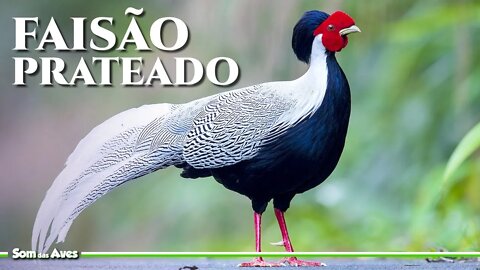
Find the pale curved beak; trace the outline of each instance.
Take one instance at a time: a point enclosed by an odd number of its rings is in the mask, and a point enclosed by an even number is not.
[[[360,28],[355,25],[352,26],[347,28],[345,28],[339,31],[340,35],[343,36],[348,34],[357,32],[361,32]]]

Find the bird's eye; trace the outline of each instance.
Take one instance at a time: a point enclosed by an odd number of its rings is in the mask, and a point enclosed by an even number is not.
[[[331,24],[327,26],[328,31],[333,31],[334,30],[334,26]]]

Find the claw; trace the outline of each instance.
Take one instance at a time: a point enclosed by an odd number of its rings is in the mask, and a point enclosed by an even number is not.
[[[285,264],[281,262],[279,263],[270,262],[266,262],[262,259],[264,258],[258,257],[260,258],[255,258],[254,260],[250,262],[241,263],[237,266],[240,267],[278,267],[285,266]]]
[[[271,242],[270,244],[273,246],[284,246],[284,242],[282,241],[278,241],[280,242]]]
[[[281,261],[281,263],[285,265],[298,267],[299,266],[304,266],[317,267],[326,266],[326,264],[321,262],[311,261],[306,261],[300,260],[295,257],[289,257],[291,258],[286,258]]]

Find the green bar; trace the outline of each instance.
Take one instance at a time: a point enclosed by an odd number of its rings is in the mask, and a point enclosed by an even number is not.
[[[198,254],[182,253],[156,254],[144,253],[126,253],[122,254],[81,254],[81,257],[86,258],[201,258],[230,258],[251,257],[255,257],[260,255],[263,257],[283,257],[290,256],[307,257],[311,258],[315,257],[320,258],[391,258],[406,258],[415,259],[438,258],[446,257],[459,258],[467,258],[480,257],[480,254],[464,253],[457,253],[451,254],[447,253],[443,254],[436,253],[432,254],[426,253],[403,253],[389,254],[367,253],[360,253],[344,254],[340,253],[318,254],[280,254],[236,253],[222,254],[200,253]]]
[[[457,259],[462,258],[480,258],[480,252],[395,252],[391,253],[373,252],[341,252],[337,253],[333,252],[303,252],[285,253],[283,252],[278,253],[235,252],[222,252],[218,253],[212,252],[184,252],[146,253],[138,252],[126,253],[104,252],[87,252],[81,253],[80,257],[85,258],[237,258],[256,257],[258,256],[274,258],[293,256],[315,258],[382,258],[425,259],[430,258],[432,259],[445,257]],[[8,252],[0,252],[0,258],[8,258]]]

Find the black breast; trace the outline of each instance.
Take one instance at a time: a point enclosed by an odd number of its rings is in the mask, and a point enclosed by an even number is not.
[[[294,195],[310,189],[320,184],[331,174],[338,162],[344,146],[350,112],[350,92],[348,83],[343,72],[336,61],[334,54],[330,54],[327,58],[328,75],[327,90],[321,106],[312,116],[302,121],[291,128],[276,140],[264,146],[255,157],[231,166],[209,170],[215,179],[227,188],[247,196],[252,200],[255,209],[256,204],[261,205],[260,210],[269,201],[276,198],[285,198],[287,207]]]

